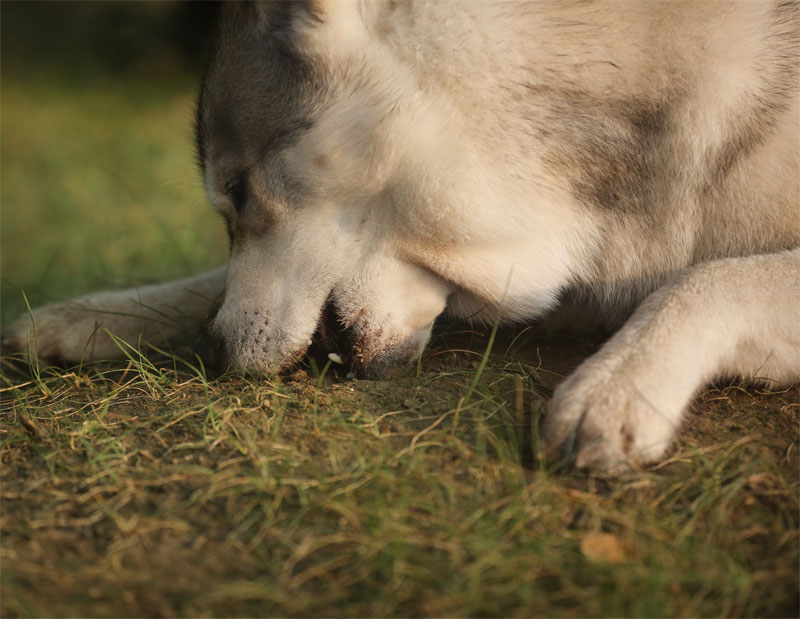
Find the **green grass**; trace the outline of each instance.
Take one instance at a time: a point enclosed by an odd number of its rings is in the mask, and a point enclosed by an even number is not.
[[[666,465],[624,480],[607,481],[553,471],[540,461],[529,419],[540,412],[547,398],[546,375],[492,356],[468,406],[457,409],[474,376],[472,357],[460,354],[456,360],[428,359],[420,376],[390,383],[351,381],[324,384],[300,372],[279,383],[228,377],[209,382],[169,361],[98,366],[80,372],[44,371],[40,383],[6,372],[6,408],[2,434],[3,490],[3,611],[5,616],[165,615],[554,616],[787,616],[795,613],[797,597],[797,482],[796,391],[759,396],[760,404],[773,407],[786,418],[776,427],[754,425],[749,395],[733,388],[705,395],[706,417],[695,418],[676,455]],[[583,544],[598,532],[607,532],[617,553],[609,563]]]
[[[347,381],[331,366],[323,379],[303,370],[281,380],[204,376],[184,350],[175,358],[152,351],[122,362],[26,371],[3,357],[0,372],[1,616],[798,616],[798,441],[800,389],[767,394],[735,386],[708,390],[697,399],[676,450],[664,464],[621,480],[602,480],[563,470],[541,459],[536,423],[554,386],[593,346],[500,330],[487,356],[490,334],[450,329],[440,332],[415,376],[393,381]],[[215,266],[225,257],[224,231],[205,203],[192,159],[189,130],[193,81],[182,73],[146,78],[98,71],[73,82],[54,70],[14,65],[4,52],[0,196],[2,203],[2,321],[24,310],[23,288],[34,305],[97,288],[164,279]],[[11,25],[4,11],[4,51]]]
[[[66,92],[40,83],[32,85],[4,79],[0,102],[3,111],[0,126],[2,225],[0,232],[3,289],[2,314],[4,321],[23,310],[21,287],[34,305],[101,286],[139,283],[190,273],[221,264],[226,256],[224,233],[203,196],[200,178],[192,160],[188,123],[192,107],[192,89],[188,84],[168,92],[153,88],[138,89],[134,95],[121,85],[78,88]]]
[[[192,149],[191,122],[198,68],[184,69],[177,58],[150,39],[158,6],[91,3],[11,3],[2,6],[2,77],[0,127],[0,264],[2,268],[0,315],[4,324],[24,310],[23,287],[33,306],[102,287],[141,284],[196,272],[222,264],[228,252],[223,228],[206,201]],[[125,49],[106,49],[109,41],[123,36],[119,28],[137,29],[138,37],[128,33]]]

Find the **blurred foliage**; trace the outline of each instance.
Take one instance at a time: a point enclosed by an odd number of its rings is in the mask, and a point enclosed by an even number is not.
[[[1,10],[3,80],[28,75],[32,72],[46,73],[49,78],[60,77],[66,81],[90,81],[105,77],[136,76],[147,78],[171,79],[178,73],[194,74],[201,69],[209,50],[218,2],[27,2],[3,1]]]
[[[3,324],[25,310],[23,289],[33,306],[100,288],[130,285],[176,277],[217,265],[225,260],[224,232],[206,202],[194,158],[191,127],[195,91],[213,36],[214,3],[3,3],[0,141],[0,257]]]

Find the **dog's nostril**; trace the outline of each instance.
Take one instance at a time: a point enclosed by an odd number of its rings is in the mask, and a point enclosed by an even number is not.
[[[193,350],[200,358],[207,367],[218,369],[223,368],[225,361],[224,357],[225,355],[224,344],[223,340],[204,331],[194,343]]]

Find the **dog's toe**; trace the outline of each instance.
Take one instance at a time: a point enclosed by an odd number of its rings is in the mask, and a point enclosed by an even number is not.
[[[550,445],[570,457],[578,468],[586,468],[597,474],[617,475],[627,470],[660,458],[670,445],[675,428],[668,420],[674,415],[662,414],[633,383],[623,364],[615,368],[593,367],[589,365],[581,368],[556,390],[544,426],[545,437]]]
[[[63,346],[64,337],[60,333],[68,332],[75,326],[70,324],[57,325],[48,320],[37,321],[32,317],[26,315],[11,323],[8,327],[4,329],[0,341],[3,356],[14,357],[29,363],[36,359],[54,363],[61,361],[68,361],[70,355],[65,353]]]
[[[20,317],[3,330],[2,339],[2,354],[21,357],[29,363],[36,359],[52,363],[67,363],[119,356],[118,346],[114,342],[105,332],[106,321],[99,313],[79,307],[75,307],[65,304],[55,304],[36,309],[31,313]]]

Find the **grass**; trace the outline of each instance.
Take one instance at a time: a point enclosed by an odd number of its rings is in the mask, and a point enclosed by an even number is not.
[[[278,383],[226,377],[209,382],[168,360],[90,367],[81,372],[45,370],[38,381],[6,373],[3,437],[3,611],[5,616],[415,615],[488,616],[791,616],[797,604],[797,422],[796,391],[757,396],[758,405],[774,408],[783,419],[752,419],[753,395],[735,388],[706,392],[676,454],[667,464],[629,479],[607,481],[551,470],[539,462],[530,420],[546,403],[548,376],[521,363],[492,357],[469,405],[456,411],[474,376],[472,355],[450,353],[426,360],[421,376],[388,383],[357,381],[329,382],[323,386],[302,371]]]
[[[140,44],[142,54],[125,61],[120,55],[93,48],[94,28],[107,27],[101,3],[9,3],[2,6],[2,76],[0,128],[0,197],[3,209],[0,230],[0,263],[2,267],[0,314],[4,323],[26,309],[20,289],[24,289],[33,306],[103,287],[134,285],[201,271],[224,263],[227,252],[225,234],[204,197],[201,180],[192,157],[190,125],[198,68],[184,68],[172,55],[146,56],[143,51],[158,47],[148,40]],[[135,5],[110,4],[110,9],[127,6],[130,13],[119,17],[120,22],[149,32],[153,28],[147,13],[143,18]]]
[[[414,377],[376,382],[346,380],[334,365],[321,376],[302,370],[280,380],[225,376],[210,380],[181,347],[175,356],[131,351],[125,362],[26,371],[5,357],[0,360],[2,547],[0,561],[0,615],[10,616],[798,616],[799,389],[770,393],[734,385],[708,389],[697,398],[675,452],[665,463],[628,478],[608,481],[558,469],[540,457],[536,423],[554,386],[594,345],[522,331],[479,332],[443,326]],[[142,83],[128,73],[118,77],[98,70],[75,82],[58,78],[61,72],[34,64],[15,66],[4,52],[2,100],[2,319],[24,311],[23,288],[34,305],[92,289],[182,275],[217,264],[225,254],[224,234],[202,198],[187,138],[193,83],[181,74]],[[4,7],[3,52],[14,41]]]

